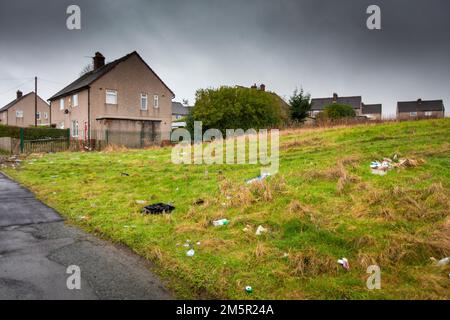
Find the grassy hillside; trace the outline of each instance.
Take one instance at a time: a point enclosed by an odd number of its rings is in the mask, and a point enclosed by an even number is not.
[[[259,175],[259,167],[252,165],[193,166],[173,165],[170,160],[170,148],[164,149],[94,153],[63,153],[32,157],[18,170],[7,169],[7,173],[34,191],[40,199],[66,216],[70,222],[98,235],[127,245],[139,254],[155,262],[161,275],[167,278],[180,297],[195,298],[284,299],[450,299],[450,266],[441,268],[432,265],[430,257],[442,258],[450,255],[450,119],[366,126],[285,132],[281,139],[280,173],[261,184],[247,186],[244,181]],[[394,155],[420,160],[420,166],[390,171],[386,176],[371,175],[370,162]],[[171,216],[142,216],[139,200],[145,200],[147,204],[158,202],[171,202],[177,207]],[[382,290],[371,291],[366,288],[367,266],[378,264],[382,271]],[[194,245],[196,256],[187,258],[184,245],[188,239]],[[221,218],[230,218],[231,224],[224,227],[213,227],[211,221]],[[337,264],[337,259],[347,257],[351,268],[347,271]],[[267,234],[256,236],[255,231],[259,224],[270,230]],[[255,292],[249,296],[244,289],[249,284]],[[194,204],[200,199],[204,200],[204,204]]]

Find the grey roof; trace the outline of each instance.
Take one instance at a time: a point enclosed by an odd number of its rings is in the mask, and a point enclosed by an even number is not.
[[[445,111],[444,105],[443,104],[443,100],[427,100],[429,101],[422,100],[418,99],[420,100],[412,101],[398,102],[397,107],[398,112],[414,112],[435,111]]]
[[[193,107],[187,107],[182,104],[183,103],[177,102],[172,102],[172,115],[179,115],[186,116],[189,114],[190,110]]]
[[[21,97],[14,100],[1,108],[0,107],[0,112],[2,112],[6,111],[11,108],[19,102],[25,98],[30,95],[34,95],[34,93],[33,91],[29,93],[25,95],[24,95]],[[46,104],[48,103],[43,100],[43,99],[39,97],[39,94],[37,97]]]
[[[363,104],[362,109],[362,113],[363,115],[368,114],[382,114],[382,104]]]
[[[137,55],[146,65],[158,78],[167,88],[172,94],[174,96],[173,92],[159,77],[148,65],[139,55],[136,51],[135,51],[121,58],[107,64],[100,68],[96,70],[91,71],[85,74],[73,82],[50,98],[49,101],[52,101],[57,99],[88,88],[91,84],[115,68],[119,64],[124,61],[125,61],[133,55]]]
[[[362,97],[360,96],[352,96],[348,97],[338,97],[336,103],[341,104],[343,104],[351,106],[355,109],[359,109],[361,106],[362,101]],[[316,98],[311,100],[311,110],[322,110],[327,106],[334,103],[333,97],[329,97],[331,98]]]

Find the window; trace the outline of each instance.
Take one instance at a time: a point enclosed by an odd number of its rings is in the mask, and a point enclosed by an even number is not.
[[[78,102],[78,94],[74,94],[76,95],[73,95],[72,99],[72,103],[73,107],[77,107],[79,105]]]
[[[416,117],[417,116],[417,112],[410,112],[410,116],[412,117]]]
[[[148,110],[148,99],[147,94],[141,94],[141,110],[145,111]]]
[[[59,126],[60,129],[65,129],[65,125],[64,122],[60,122],[58,126]]]
[[[425,116],[430,117],[428,116],[432,116],[432,112],[430,111],[426,111],[425,114]]]
[[[158,95],[154,95],[154,108],[159,108],[159,97]]]
[[[19,110],[17,110],[16,113],[16,118],[23,118],[23,111]]]
[[[39,112],[36,113],[36,118],[37,120],[41,120],[41,113]]]
[[[65,108],[65,104],[64,99],[60,99],[60,110],[64,110]]]
[[[44,112],[44,119],[48,119],[48,113],[46,112]]]
[[[78,131],[79,127],[78,125],[78,121],[72,121],[72,130],[71,128],[72,133],[72,137],[78,137]]]
[[[118,105],[117,104],[117,91],[115,90],[106,90],[106,104]]]

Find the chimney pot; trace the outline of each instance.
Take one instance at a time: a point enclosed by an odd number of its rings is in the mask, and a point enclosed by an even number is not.
[[[338,99],[338,94],[337,93],[333,93],[333,102],[335,102],[336,103]]]
[[[94,70],[96,70],[104,66],[105,64],[105,58],[100,52],[96,52],[94,57],[93,60],[93,64]]]
[[[251,86],[251,89],[257,89],[257,85],[255,84]]]
[[[18,90],[17,93],[17,99],[21,98],[23,95],[22,91]]]
[[[419,104],[422,103],[422,99],[420,97],[417,101]]]

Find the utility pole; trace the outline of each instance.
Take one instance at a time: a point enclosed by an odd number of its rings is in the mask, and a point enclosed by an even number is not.
[[[35,127],[37,127],[37,111],[38,113],[37,102],[37,77],[35,77]]]

